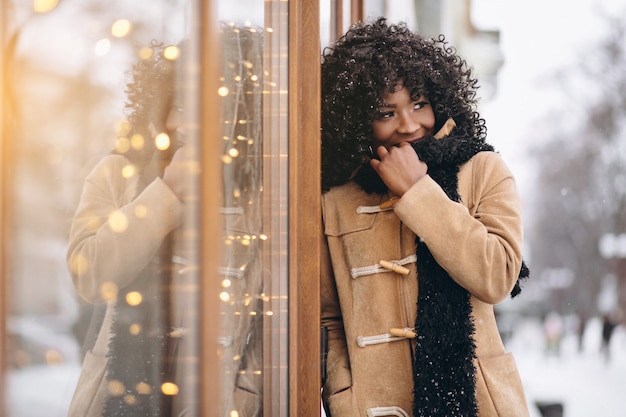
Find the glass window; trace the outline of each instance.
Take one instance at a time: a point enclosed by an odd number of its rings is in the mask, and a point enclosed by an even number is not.
[[[3,154],[6,159],[2,196],[4,208],[3,241],[12,243],[3,247],[3,275],[8,292],[4,299],[7,352],[4,416],[66,415],[76,386],[91,388],[90,380],[100,378],[108,399],[102,404],[81,404],[111,408],[163,409],[182,399],[192,387],[176,378],[178,349],[183,350],[184,330],[192,315],[180,305],[194,307],[194,294],[185,292],[188,285],[196,285],[196,274],[190,272],[181,242],[184,216],[183,183],[193,184],[192,176],[181,173],[177,179],[165,166],[182,158],[173,156],[186,139],[183,113],[188,103],[185,81],[196,82],[188,76],[185,40],[189,35],[189,3],[185,1],[134,2],[114,5],[92,1],[31,1],[2,3],[5,81],[3,92]],[[142,360],[148,355],[154,358],[149,364]]]
[[[287,2],[249,0],[240,2],[219,2],[220,33],[224,51],[219,89],[223,119],[222,150],[223,185],[221,211],[223,223],[220,308],[220,339],[222,415],[250,416],[262,413],[269,415],[287,415],[288,358],[287,323],[288,298],[287,293],[288,180],[287,57]]]
[[[0,107],[2,134],[1,208],[3,309],[3,344],[6,348],[5,382],[1,396],[6,416],[84,415],[89,407],[135,415],[199,415],[202,406],[199,390],[219,385],[219,404],[224,416],[288,415],[288,109],[287,76],[288,1],[214,1],[217,22],[201,22],[199,3],[192,0],[168,0],[116,3],[70,0],[62,2],[41,0],[29,3],[8,0],[0,6],[3,87]],[[201,303],[219,304],[218,342],[219,376],[202,383],[202,335]],[[203,190],[201,177],[207,158],[203,151],[217,148],[221,190]],[[212,253],[202,252],[201,224],[218,220],[222,232]],[[216,91],[203,91],[201,63],[219,67]],[[217,50],[201,49],[207,39],[200,39],[200,26],[209,23],[218,27]],[[199,298],[203,285],[210,287],[213,282],[221,287],[208,300]],[[217,258],[218,271],[202,271],[205,256]],[[215,211],[202,210],[209,191],[219,202]],[[204,126],[215,119],[219,124],[218,130]]]

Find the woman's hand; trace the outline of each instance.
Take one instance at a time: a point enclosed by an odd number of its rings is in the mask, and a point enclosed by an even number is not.
[[[192,182],[191,171],[190,167],[192,163],[185,151],[185,147],[182,147],[176,151],[169,165],[164,169],[163,180],[182,202],[185,203],[189,198],[192,188],[191,186]]]
[[[372,167],[378,174],[393,194],[400,197],[427,173],[428,166],[420,160],[417,154],[409,143],[403,142],[397,146],[393,146],[388,150],[383,146],[379,146],[376,151],[381,160],[373,159],[370,162]]]

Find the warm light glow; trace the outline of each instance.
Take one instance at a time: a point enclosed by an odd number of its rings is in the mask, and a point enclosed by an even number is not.
[[[228,153],[230,157],[235,158],[239,156],[239,150],[235,148],[230,148],[232,149],[229,149]]]
[[[85,274],[89,269],[89,263],[87,257],[80,253],[78,253],[71,256],[69,264],[70,269],[74,274],[79,276]]]
[[[131,306],[136,306],[142,303],[142,298],[143,298],[141,293],[136,291],[131,291],[133,292],[129,292],[126,296],[126,302]]]
[[[131,178],[136,172],[136,168],[134,164],[126,164],[122,169],[122,177],[125,178]]]
[[[217,92],[219,96],[224,97],[228,95],[229,93],[229,89],[226,87],[220,87]]]
[[[130,122],[127,120],[122,120],[119,125],[118,130],[118,134],[121,136],[125,136],[129,134],[132,126]]]
[[[110,380],[108,384],[108,389],[110,394],[115,397],[118,397],[124,394],[125,388],[124,384],[121,381],[117,380]]]
[[[239,417],[239,414],[237,410],[231,410],[230,415],[229,417]]]
[[[110,214],[108,219],[108,223],[110,227],[114,232],[118,233],[122,233],[127,230],[128,226],[128,220],[125,214],[118,210],[117,210]]]
[[[111,44],[109,39],[100,39],[96,44],[94,49],[96,54],[96,55],[101,56],[107,55],[109,52],[111,48]]]
[[[137,383],[136,390],[139,394],[148,395],[152,393],[152,389],[150,385],[144,382]]]
[[[139,218],[144,218],[147,216],[148,210],[147,206],[142,204],[140,204],[136,206],[134,212],[136,217]]]
[[[222,287],[224,288],[228,288],[230,287],[232,283],[230,279],[224,279],[222,282]]]
[[[117,297],[118,290],[118,286],[113,282],[111,281],[107,281],[102,284],[100,288],[100,292],[102,297],[105,301],[110,301]]]
[[[53,350],[50,350],[45,352],[45,360],[48,365],[57,365],[63,363],[63,357],[61,353],[57,351]]]
[[[129,405],[135,405],[137,402],[137,400],[135,396],[131,394],[128,394],[124,396],[124,402]]]
[[[166,395],[177,395],[179,391],[178,386],[175,384],[171,382],[164,382],[161,387],[161,391]]]
[[[227,292],[224,292],[220,293],[220,299],[224,302],[228,302],[230,300],[230,296]]]
[[[231,157],[227,155],[223,155],[221,159],[224,164],[230,164],[232,162],[232,158]]]
[[[153,52],[152,48],[146,47],[142,48],[141,48],[138,54],[139,58],[143,60],[149,59],[153,54]]]
[[[128,138],[126,137],[118,137],[115,146],[115,150],[119,153],[127,153],[130,148],[130,142]]]
[[[141,333],[142,329],[142,327],[141,325],[137,323],[134,323],[129,326],[129,330],[130,334],[135,335],[135,336]]]
[[[139,134],[135,134],[130,138],[131,147],[136,150],[139,150],[143,148],[145,142],[143,136]]]
[[[155,146],[160,150],[165,150],[169,148],[170,146],[170,137],[165,133],[160,133],[154,138],[155,144]]]
[[[163,52],[163,55],[166,59],[171,60],[175,60],[180,56],[180,52],[178,47],[172,45],[165,48]]]
[[[131,24],[129,20],[125,19],[117,19],[113,24],[111,28],[111,34],[115,37],[121,38],[128,35],[131,29]]]
[[[50,11],[55,8],[58,4],[58,0],[34,0],[33,5],[33,10],[37,13],[45,13]]]

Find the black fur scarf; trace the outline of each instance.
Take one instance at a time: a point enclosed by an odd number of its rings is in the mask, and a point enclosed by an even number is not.
[[[171,232],[163,241],[159,250],[148,264],[128,286],[119,289],[113,317],[112,334],[108,351],[107,380],[109,391],[103,408],[103,417],[168,417],[172,415],[173,392],[163,392],[163,383],[173,383],[175,374],[177,339],[171,337],[173,326],[171,322],[171,301],[173,268],[172,257],[173,240],[175,232]],[[137,186],[137,196],[157,175],[162,177],[164,169],[177,147],[173,147],[169,153],[154,153],[151,160],[141,169],[141,174]]]
[[[171,263],[158,261],[160,257],[167,259],[163,249],[158,257],[143,270],[133,283],[120,291],[114,313],[107,371],[107,381],[109,385],[109,392],[104,405],[103,417],[166,417],[172,415],[172,396],[164,394],[161,386],[167,382],[173,382],[176,345],[169,336],[172,328],[170,324],[170,291]],[[138,299],[141,294],[141,302],[135,305]]]
[[[414,403],[413,416],[418,417],[476,417],[477,413],[474,357],[475,359],[474,325],[471,316],[470,294],[455,282],[435,260],[428,248],[418,237],[417,242],[417,274],[419,281],[418,311],[416,323],[416,347],[413,366],[414,376]],[[429,136],[412,145],[421,159],[428,165],[428,173],[442,188],[451,200],[459,201],[457,174],[461,165],[481,151],[494,151],[493,147],[485,142],[452,134],[439,140]],[[365,192],[384,194],[388,188],[367,162],[356,174],[355,180]],[[520,282],[529,276],[529,270],[523,262],[518,280],[511,294],[512,298],[521,292]]]

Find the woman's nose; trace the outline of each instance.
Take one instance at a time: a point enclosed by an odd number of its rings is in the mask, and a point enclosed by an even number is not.
[[[420,123],[408,114],[401,114],[399,118],[399,122],[397,130],[399,133],[406,134],[412,134],[418,131],[420,127]]]

